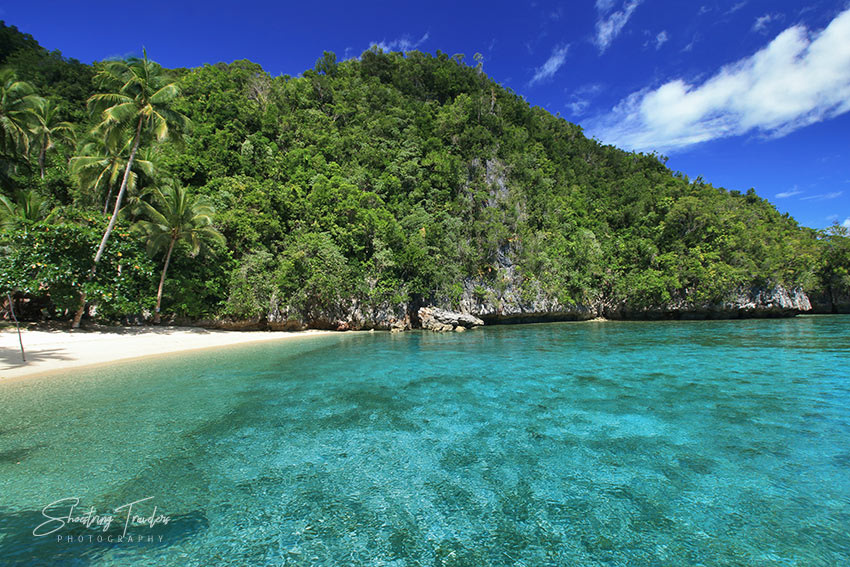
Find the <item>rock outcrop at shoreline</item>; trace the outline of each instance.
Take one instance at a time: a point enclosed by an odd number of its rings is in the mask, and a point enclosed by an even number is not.
[[[800,289],[788,290],[780,285],[770,289],[754,288],[740,290],[725,301],[717,303],[703,302],[691,302],[681,299],[660,306],[639,307],[621,303],[605,304],[600,307],[600,315],[608,319],[621,320],[652,320],[675,319],[689,320],[755,318],[790,317],[813,310],[812,305],[806,293]]]
[[[463,290],[458,306],[460,310],[480,318],[486,324],[532,323],[554,321],[576,321],[593,319],[599,315],[597,306],[589,304],[565,304],[542,291],[536,283],[524,284],[512,266],[500,273],[502,285],[498,287],[482,280],[468,279],[463,282]]]
[[[484,325],[484,321],[470,314],[431,307],[421,307],[418,311],[419,322],[422,329],[440,332],[465,330],[479,326]]]
[[[539,291],[530,298],[523,298],[518,290],[509,286],[500,291],[482,285],[481,281],[469,280],[464,283],[464,291],[459,302],[435,301],[424,304],[400,304],[366,307],[355,302],[332,313],[315,313],[309,318],[293,313],[276,312],[265,319],[259,318],[239,321],[219,320],[196,321],[197,325],[209,328],[233,330],[301,330],[305,329],[346,330],[382,330],[401,331],[419,328],[439,332],[464,330],[484,325],[565,321],[580,321],[601,318],[616,320],[694,320],[789,317],[808,312],[831,312],[832,304],[823,302],[815,308],[806,293],[799,289],[789,290],[779,285],[770,289],[754,288],[741,290],[721,303],[693,302],[681,299],[663,305],[647,307],[600,301],[587,305],[565,305]]]
[[[811,297],[812,313],[819,314],[846,314],[850,313],[850,291],[839,292],[829,289],[822,293]]]

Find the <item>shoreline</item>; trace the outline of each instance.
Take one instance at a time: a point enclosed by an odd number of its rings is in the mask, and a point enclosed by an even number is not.
[[[129,361],[142,358],[253,343],[285,340],[338,333],[335,331],[314,330],[298,331],[230,331],[202,329],[194,327],[118,327],[94,331],[42,330],[21,329],[21,333],[27,362],[22,362],[17,332],[13,328],[0,329],[0,384],[14,379],[60,373],[66,371]]]
[[[332,330],[272,331],[259,330],[249,331],[225,330],[183,326],[153,327],[105,327],[72,331],[62,328],[53,329],[41,327],[22,328],[21,332],[27,359],[27,363],[22,363],[17,333],[14,326],[0,326],[0,383],[18,379],[59,373],[66,371],[186,352],[242,345],[340,333]],[[748,318],[737,319],[619,320],[597,317],[581,321],[555,321],[537,324],[573,322],[582,323],[645,322],[707,322],[752,320]],[[796,317],[814,317],[827,315],[804,313]],[[371,331],[345,331],[356,334]],[[484,325],[489,328],[503,325]]]

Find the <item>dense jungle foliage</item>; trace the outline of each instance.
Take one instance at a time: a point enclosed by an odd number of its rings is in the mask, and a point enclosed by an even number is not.
[[[360,58],[340,62],[328,52],[300,77],[272,77],[249,60],[167,71],[145,60],[165,80],[152,92],[150,108],[163,104],[163,123],[189,119],[164,135],[156,124],[139,121],[138,93],[118,92],[109,62],[87,65],[41,48],[33,38],[0,22],[0,136],[2,251],[0,289],[39,299],[42,317],[72,318],[80,295],[106,319],[154,309],[158,283],[164,312],[182,317],[263,317],[280,306],[306,315],[356,298],[365,305],[400,304],[415,298],[458,298],[465,278],[497,285],[506,265],[514,266],[526,290],[540,290],[566,304],[603,300],[649,306],[674,300],[719,301],[741,287],[781,284],[817,293],[832,287],[847,288],[850,246],[841,226],[824,232],[803,228],[754,192],[729,191],[669,170],[662,156],[630,153],[585,137],[581,127],[554,116],[488,78],[478,57],[472,66],[460,55],[366,51]],[[92,262],[124,180],[126,187],[115,227],[95,272]],[[168,241],[168,222],[218,233],[200,246],[188,236]],[[166,197],[180,194],[193,202],[171,216],[162,211]],[[161,211],[159,243],[152,246],[150,222]],[[129,176],[125,166],[137,146]]]

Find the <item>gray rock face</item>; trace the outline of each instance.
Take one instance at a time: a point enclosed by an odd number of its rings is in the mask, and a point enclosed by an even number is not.
[[[408,312],[408,306],[404,304],[394,304],[366,305],[354,299],[331,310],[322,310],[313,312],[303,313],[287,310],[269,315],[268,319],[270,329],[304,329],[308,328],[338,330],[407,330],[412,328],[411,318]]]
[[[648,307],[633,307],[626,304],[605,304],[601,306],[601,314],[608,319],[634,319],[647,320],[670,319],[727,319],[769,317],[788,317],[812,310],[812,306],[808,297],[801,289],[788,290],[780,285],[771,289],[753,288],[740,290],[729,299],[721,303],[693,303],[682,298],[664,305]]]
[[[435,305],[449,309],[453,307],[463,312],[471,314],[483,320],[485,324],[524,323],[559,321],[590,320],[598,316],[598,307],[594,304],[565,304],[545,292],[537,281],[529,281],[522,276],[513,260],[514,252],[509,244],[498,249],[495,260],[495,271],[487,278],[465,278],[462,282],[462,291],[458,301],[439,300],[433,301]]]
[[[812,305],[812,313],[823,314],[845,314],[850,313],[850,291],[846,290],[838,290],[828,289],[810,298]]]
[[[416,304],[368,306],[353,301],[330,312],[312,313],[305,315],[278,310],[264,318],[248,320],[210,320],[193,322],[202,327],[236,330],[300,330],[308,328],[339,330],[379,330],[402,331],[416,327],[439,332],[464,330],[486,324],[521,323],[576,320],[589,320],[600,316],[616,320],[707,319],[730,319],[764,317],[788,317],[814,310],[809,297],[800,289],[789,290],[779,285],[771,289],[754,288],[741,290],[723,303],[694,303],[681,298],[664,305],[641,307],[598,300],[588,305],[565,305],[533,286],[524,290],[512,266],[500,269],[501,282],[499,286],[477,279],[464,279],[460,301],[437,300],[417,310],[418,322],[411,314]],[[847,312],[847,299],[841,304],[825,300],[816,304],[817,312]]]
[[[740,293],[731,301],[722,305],[728,309],[737,309],[745,316],[763,316],[773,314],[781,316],[792,315],[812,310],[812,306],[806,293],[801,289],[788,290],[780,285],[771,290],[757,289],[751,289],[745,293]]]
[[[296,331],[310,328],[341,331],[352,330],[408,330],[412,328],[411,316],[408,312],[408,305],[400,304],[364,305],[352,299],[347,303],[328,310],[314,310],[308,313],[303,313],[275,306],[264,316],[247,319],[209,319],[193,321],[184,321],[184,324],[194,324],[200,327],[230,330],[259,330]]]
[[[421,327],[424,329],[439,332],[443,332],[476,327],[485,324],[482,320],[470,314],[456,312],[434,307],[421,307],[418,312]]]
[[[572,304],[564,304],[542,291],[536,283],[526,283],[524,290],[522,282],[514,267],[510,266],[499,271],[500,286],[491,283],[471,278],[464,280],[462,294],[458,305],[461,310],[479,317],[487,324],[544,322],[549,321],[588,320],[597,317],[597,309],[594,305]]]

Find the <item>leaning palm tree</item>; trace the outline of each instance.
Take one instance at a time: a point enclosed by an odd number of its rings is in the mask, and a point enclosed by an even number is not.
[[[149,60],[145,51],[142,59],[132,58],[125,61],[110,61],[105,64],[96,77],[105,85],[117,88],[114,92],[95,94],[88,101],[90,110],[101,112],[101,121],[94,129],[108,137],[119,131],[122,125],[135,125],[132,144],[112,217],[96,254],[94,262],[96,268],[118,216],[129,179],[129,175],[143,135],[147,129],[159,142],[188,129],[190,123],[187,117],[170,108],[180,92],[177,83],[172,81],[159,64]]]
[[[171,108],[180,91],[178,86],[159,64],[149,60],[145,51],[143,57],[105,62],[96,77],[105,87],[113,88],[112,92],[95,94],[88,101],[89,110],[100,113],[101,121],[94,129],[106,139],[121,132],[125,126],[133,128],[132,143],[111,217],[95,256],[89,278],[93,278],[110,236],[115,226],[129,181],[132,166],[144,135],[150,133],[159,141],[178,136],[191,125],[187,117]],[[72,328],[78,328],[85,309],[85,292],[81,290],[79,307],[72,323]]]
[[[17,80],[14,70],[8,69],[0,70],[0,152],[8,156],[22,155],[27,157],[29,150],[31,129],[37,121],[34,109],[42,99],[36,95],[34,88],[27,82]]]
[[[33,141],[37,144],[39,152],[38,162],[41,178],[45,178],[45,160],[46,152],[54,148],[57,141],[61,141],[74,144],[75,140],[75,133],[74,126],[69,122],[60,120],[58,107],[48,99],[40,98],[34,106],[35,123],[31,129]]]
[[[151,190],[152,203],[142,202],[144,214],[149,220],[138,221],[134,226],[134,231],[146,237],[148,252],[153,255],[165,251],[164,264],[158,288],[154,320],[157,325],[160,321],[160,309],[166,275],[175,246],[181,242],[188,245],[192,257],[197,256],[199,252],[206,251],[212,243],[225,244],[224,236],[212,226],[213,209],[203,197],[196,197],[180,186]]]
[[[131,141],[127,141],[121,148],[120,139],[115,138],[104,143],[98,142],[87,142],[80,148],[79,155],[71,158],[70,165],[71,172],[77,183],[86,193],[90,192],[96,200],[103,199],[103,215],[108,214],[109,206],[115,189],[118,185],[126,165]],[[137,186],[138,171],[151,179],[154,175],[155,169],[153,161],[144,158],[144,150],[136,154],[133,164],[134,171],[130,172],[127,187],[128,192],[132,192]]]

